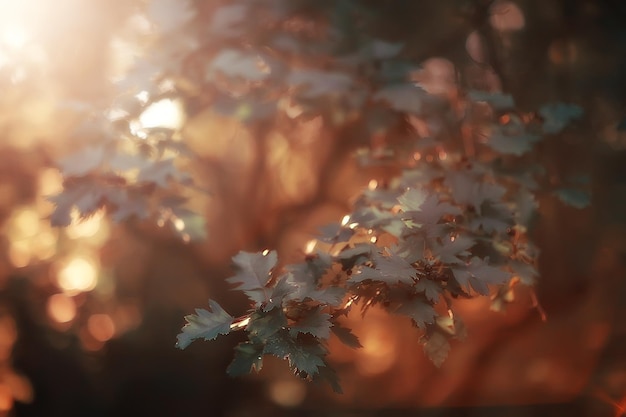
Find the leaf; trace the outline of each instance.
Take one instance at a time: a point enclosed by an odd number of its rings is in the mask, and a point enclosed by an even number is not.
[[[115,208],[112,214],[112,219],[117,222],[123,221],[133,217],[140,219],[146,219],[149,215],[148,201],[141,195],[133,192],[129,189],[111,189],[107,191],[106,198]]]
[[[264,349],[264,353],[273,355],[279,358],[283,359],[287,358],[292,369],[299,373],[306,373],[301,376],[313,376],[317,374],[320,367],[326,366],[322,357],[326,355],[326,351],[320,343],[315,340],[296,340],[289,336],[288,332],[284,331],[277,334],[268,341]]]
[[[471,206],[480,214],[483,203],[488,202],[500,202],[506,192],[506,188],[498,184],[481,181],[474,176],[468,173],[452,171],[446,175],[445,184],[450,188],[452,196],[455,202],[462,205],[467,205]]]
[[[67,157],[60,160],[59,163],[61,170],[64,176],[83,176],[101,167],[105,156],[105,146],[87,146]]]
[[[339,338],[339,340],[343,343],[349,347],[356,349],[357,348],[361,348],[362,346],[357,337],[352,332],[350,329],[343,327],[337,324],[335,324],[331,327],[331,331]]]
[[[374,59],[381,60],[387,60],[399,54],[405,45],[401,43],[392,43],[380,40],[373,40],[365,46],[361,52],[361,54],[368,58],[370,57]]]
[[[177,337],[177,341],[176,346],[181,349],[185,349],[193,340],[200,338],[207,340],[215,339],[220,334],[228,334],[230,331],[230,326],[233,322],[234,318],[224,311],[218,303],[209,299],[209,310],[200,309],[196,309],[196,314],[186,316],[185,319],[187,322],[182,329],[182,331]]]
[[[466,265],[466,269],[456,268],[452,268],[453,275],[460,286],[469,291],[470,283],[472,288],[482,295],[488,295],[488,288],[485,284],[500,285],[509,281],[512,275],[508,272],[506,272],[499,268],[490,265],[478,257],[471,258],[470,263]]]
[[[396,199],[401,205],[402,210],[406,212],[413,211],[420,211],[422,204],[426,201],[427,195],[423,190],[412,188],[407,191],[401,196]]]
[[[167,188],[169,180],[179,180],[183,177],[181,172],[174,166],[174,158],[158,161],[157,161],[141,169],[137,177],[137,182],[145,182],[154,183],[160,187]]]
[[[304,372],[306,376],[311,376],[316,375],[321,367],[327,367],[322,357],[327,352],[318,344],[316,345],[298,345],[289,353],[288,357],[289,363],[291,368],[296,370],[300,373]]]
[[[443,363],[447,357],[451,348],[447,337],[439,332],[435,332],[426,339],[423,346],[424,351],[428,358],[432,361],[435,366],[440,367]]]
[[[588,207],[591,203],[591,197],[589,193],[583,190],[574,188],[562,188],[553,192],[563,203],[578,209],[582,209]]]
[[[211,31],[218,36],[227,37],[234,37],[241,36],[244,31],[242,24],[248,12],[248,6],[241,4],[233,4],[219,7],[213,15],[209,26]]]
[[[421,225],[434,225],[438,223],[443,216],[450,215],[454,216],[462,214],[462,210],[458,207],[446,202],[440,202],[439,197],[431,193],[421,205],[419,211],[412,211],[407,213],[414,222]]]
[[[515,276],[519,278],[521,283],[525,285],[532,285],[535,283],[535,279],[539,274],[534,266],[520,261],[510,261],[509,264],[513,271]]]
[[[513,97],[509,94],[506,94],[498,92],[470,91],[468,94],[469,99],[476,102],[485,102],[489,104],[493,109],[500,111],[513,109],[515,105]]]
[[[255,338],[263,342],[266,342],[276,335],[280,331],[284,330],[287,325],[287,320],[284,313],[281,308],[275,308],[268,312],[263,312],[262,310],[258,310],[251,315],[249,323],[246,327],[246,331]]]
[[[312,301],[316,301],[324,305],[337,306],[341,304],[346,293],[346,289],[339,287],[332,287],[311,291],[306,295],[305,299],[309,297]]]
[[[299,96],[310,98],[314,98],[327,95],[335,95],[347,92],[354,84],[353,78],[349,74],[340,72],[334,72],[314,70],[293,70],[287,77],[287,83],[295,87],[304,87]]]
[[[258,303],[268,302],[270,291],[266,286],[269,278],[271,270],[275,267],[278,260],[276,251],[269,252],[265,255],[262,253],[253,253],[241,251],[232,258],[237,271],[236,275],[227,279],[229,283],[236,284],[236,289],[243,290],[250,299]]]
[[[417,326],[423,329],[426,327],[426,324],[432,324],[437,316],[437,314],[432,306],[419,298],[417,298],[403,303],[399,308],[394,311],[395,314],[400,314],[405,315],[413,319]]]
[[[263,363],[262,357],[263,353],[263,346],[247,341],[239,344],[234,348],[235,352],[234,358],[227,368],[227,373],[233,377],[245,375],[249,374],[254,369],[257,373],[261,370]]]
[[[82,184],[71,186],[67,186],[65,190],[59,194],[47,197],[48,200],[55,204],[55,209],[50,218],[52,227],[62,227],[69,226],[72,220],[71,215],[72,209],[76,207],[81,219],[87,218],[101,208],[103,204],[104,191],[100,188],[90,183],[82,183]]]
[[[425,98],[427,93],[422,89],[412,84],[401,84],[397,85],[391,85],[377,91],[372,97],[376,100],[386,101],[393,109],[401,112],[417,114],[421,112],[424,105]]]
[[[454,240],[450,239],[444,239],[442,244],[433,245],[432,252],[433,256],[437,257],[441,262],[449,264],[462,264],[466,262],[458,256],[465,256],[469,255],[469,249],[475,245],[475,241],[471,238],[463,235],[459,235]]]
[[[151,161],[147,159],[143,156],[138,154],[133,154],[123,153],[118,151],[113,155],[111,157],[108,161],[109,168],[114,171],[127,171],[135,169],[144,169],[150,165]]]
[[[299,333],[307,333],[319,338],[326,339],[330,336],[330,329],[332,325],[329,321],[331,317],[330,314],[325,313],[321,313],[321,309],[319,307],[308,312],[308,314],[299,320],[296,324],[291,326],[290,333],[294,338]]]
[[[267,61],[263,59],[259,54],[249,53],[235,49],[227,48],[221,50],[213,59],[208,67],[207,78],[213,79],[216,72],[220,72],[225,75],[231,77],[239,77],[249,81],[260,81],[264,80],[270,76],[270,69]]]
[[[195,12],[188,0],[151,0],[148,4],[148,8],[147,10],[150,21],[157,25],[162,32],[170,32],[180,28],[191,20],[195,16]]]
[[[318,369],[318,373],[314,376],[313,381],[324,381],[330,384],[333,390],[337,394],[342,394],[343,391],[339,383],[339,380],[336,372],[332,369],[327,366],[319,366]]]
[[[352,275],[348,281],[352,283],[357,283],[369,279],[380,281],[390,284],[395,284],[401,282],[408,284],[413,284],[416,276],[416,272],[413,266],[400,256],[393,254],[385,256],[379,253],[375,253],[372,258],[376,268],[363,267],[356,273]]]
[[[282,305],[284,298],[291,294],[296,290],[296,286],[291,282],[289,280],[289,275],[284,275],[286,276],[281,277],[273,289],[271,294],[267,303],[263,308],[264,311],[269,311],[276,307],[282,307]]]
[[[434,281],[430,280],[426,278],[422,278],[415,284],[415,290],[418,292],[424,292],[426,298],[432,302],[436,302],[439,300],[440,294],[443,290],[440,284]]]
[[[538,113],[544,118],[543,131],[548,134],[555,134],[560,132],[573,120],[581,117],[583,113],[582,108],[576,105],[563,103],[555,103],[542,106]]]
[[[513,134],[506,133],[502,127],[499,126],[494,128],[487,142],[488,146],[497,151],[504,154],[510,154],[520,156],[530,151],[535,143],[539,141],[541,137],[525,133]]]

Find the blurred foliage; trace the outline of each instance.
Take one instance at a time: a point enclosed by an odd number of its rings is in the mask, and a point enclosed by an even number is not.
[[[303,1],[55,1],[0,2],[0,127],[0,220],[2,229],[0,265],[0,415],[133,415],[268,414],[319,408],[322,399],[338,409],[564,401],[584,393],[617,410],[626,390],[623,322],[626,185],[624,119],[624,5],[615,1],[567,0],[499,2],[451,0],[441,2]],[[247,311],[249,301],[226,291],[230,257],[242,250],[276,249],[281,266],[300,262],[320,226],[342,219],[362,192],[373,194],[390,187],[407,157],[441,158],[440,150],[412,149],[408,136],[430,133],[426,118],[448,126],[450,111],[469,101],[488,102],[502,127],[539,122],[550,140],[497,141],[495,151],[512,153],[501,168],[521,153],[517,177],[523,182],[540,173],[548,192],[538,198],[541,214],[529,236],[541,250],[536,294],[523,289],[497,291],[497,302],[510,305],[505,315],[488,312],[491,300],[457,300],[455,313],[463,316],[470,338],[453,346],[440,371],[424,360],[409,320],[390,316],[378,306],[370,308],[364,320],[357,311],[348,314],[330,341],[328,360],[338,372],[345,394],[339,398],[317,386],[303,385],[285,366],[269,359],[260,375],[234,381],[224,375],[239,335],[177,351],[173,346],[186,313],[217,298],[227,311]],[[425,100],[415,83],[446,104],[426,103],[427,117],[400,117]],[[537,298],[549,321],[542,323],[532,301]],[[598,416],[595,406],[585,403],[577,412]],[[584,115],[563,132],[564,122],[578,114],[580,106]],[[529,168],[529,148],[544,172]],[[428,350],[441,353],[442,340],[432,339]],[[357,351],[342,345],[339,340],[363,347]],[[364,108],[362,90],[373,96]],[[341,43],[332,27],[342,27]],[[342,330],[349,327],[359,342]]]

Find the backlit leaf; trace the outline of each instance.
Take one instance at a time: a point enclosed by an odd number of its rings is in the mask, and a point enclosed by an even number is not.
[[[397,314],[401,314],[409,317],[421,328],[425,328],[427,324],[432,324],[436,318],[437,314],[432,306],[423,300],[418,298],[404,302],[394,313]]]
[[[237,271],[236,275],[227,279],[228,282],[235,284],[237,289],[242,290],[247,294],[250,299],[258,303],[263,303],[269,301],[271,290],[266,287],[271,271],[275,266],[278,260],[276,251],[268,252],[265,256],[261,253],[253,253],[241,251],[233,257],[233,262]]]
[[[435,366],[440,367],[448,356],[450,349],[450,345],[447,337],[439,332],[435,332],[426,338],[423,348],[427,356],[433,363]]]
[[[218,303],[209,299],[209,310],[200,309],[196,309],[196,314],[186,316],[185,319],[188,323],[182,328],[182,332],[177,337],[177,342],[176,346],[181,349],[185,349],[193,340],[200,338],[207,340],[215,339],[220,334],[228,334],[230,331],[230,326],[233,322],[234,318],[224,311]]]

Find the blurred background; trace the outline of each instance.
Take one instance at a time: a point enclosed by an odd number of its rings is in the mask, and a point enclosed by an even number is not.
[[[438,370],[427,360],[411,323],[373,309],[363,318],[357,313],[347,319],[364,348],[355,351],[331,340],[331,361],[337,368],[345,394],[296,379],[283,361],[269,359],[260,375],[230,379],[225,371],[241,335],[230,335],[209,343],[195,343],[182,352],[174,347],[184,316],[215,298],[231,313],[245,312],[246,300],[229,290],[224,278],[231,276],[230,258],[240,250],[276,249],[285,263],[300,260],[307,244],[324,224],[337,221],[350,210],[350,203],[373,179],[384,180],[397,172],[391,167],[360,167],[353,155],[361,141],[338,137],[317,118],[296,121],[260,142],[253,129],[204,107],[201,93],[192,100],[164,98],[141,113],[138,124],[176,128],[199,159],[188,167],[194,178],[212,194],[195,197],[190,204],[206,218],[207,239],[189,244],[155,224],[111,222],[102,211],[66,228],[52,228],[48,219],[54,207],[45,197],[59,192],[64,184],[56,162],[79,144],[82,135],[97,135],[79,129],[94,109],[103,109],[119,98],[119,81],[148,46],[152,29],[188,19],[189,10],[198,10],[193,24],[201,25],[218,2],[75,0],[0,0],[0,416],[204,416],[344,415],[411,412],[420,415],[556,415],[549,404],[563,404],[568,415],[622,415],[626,405],[626,134],[624,127],[626,116],[626,3],[608,0],[529,0],[489,2],[489,18],[479,27],[458,14],[478,1],[388,2],[380,6],[382,32],[390,39],[408,39],[407,54],[424,65],[422,82],[444,92],[452,88],[457,70],[473,85],[498,86],[511,93],[522,108],[530,110],[552,101],[574,102],[585,108],[584,120],[540,148],[543,162],[556,172],[580,170],[591,176],[592,205],[580,211],[548,197],[540,201],[541,218],[532,235],[542,252],[536,295],[548,318],[542,322],[529,289],[520,289],[506,312],[491,312],[487,298],[459,302],[458,309],[468,328],[467,340],[455,344],[445,364]],[[500,68],[483,66],[476,36],[496,35]],[[124,80],[140,87],[158,67]]]

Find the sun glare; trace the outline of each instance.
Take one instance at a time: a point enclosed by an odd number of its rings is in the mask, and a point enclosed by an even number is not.
[[[182,104],[179,100],[163,99],[152,104],[146,108],[139,118],[139,122],[143,128],[156,128],[158,127],[174,129],[178,129],[182,126],[184,119],[184,110]]]

